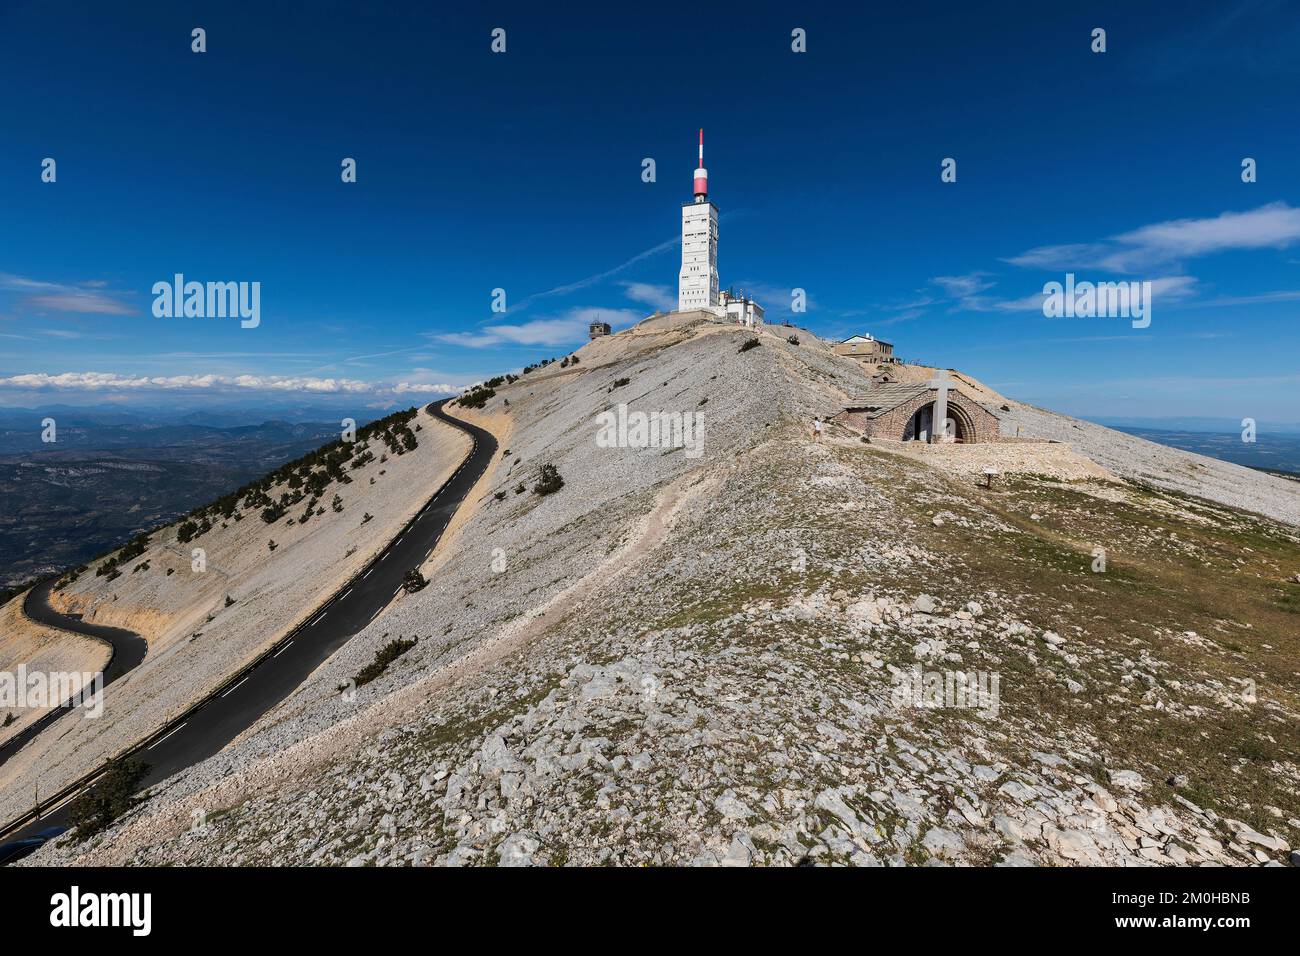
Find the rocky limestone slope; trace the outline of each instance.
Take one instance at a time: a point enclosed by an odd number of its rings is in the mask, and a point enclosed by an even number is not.
[[[1069,443],[1078,451],[1121,476],[1261,514],[1300,527],[1300,490],[1296,482],[1239,465],[1162,445],[1090,422],[1016,402],[1008,402],[1008,410],[1002,411],[1004,428],[1020,426],[1024,434]]]
[[[805,423],[864,385],[861,371],[806,333],[770,328],[745,352],[740,329],[658,322],[581,349],[577,367],[549,366],[501,389],[477,418],[490,426],[508,418],[510,451],[485,479],[432,584],[360,633],[287,701],[223,753],[174,778],[101,838],[46,847],[29,862],[353,864],[916,864],[1281,863],[1300,835],[1300,680],[1295,669],[1300,538],[1289,525],[1152,485],[1013,474],[987,490],[974,477],[842,439],[812,443]],[[681,449],[599,447],[594,417],[624,401],[633,409],[697,412],[705,417],[705,454],[692,459]],[[349,681],[394,636],[420,639],[376,680],[358,688]],[[565,484],[552,495],[534,491],[541,464],[555,465]],[[985,693],[958,694],[957,671]]]
[[[421,411],[411,424],[419,426],[414,450],[398,455],[377,440],[356,442],[347,483],[333,482],[314,503],[311,516],[303,521],[308,497],[269,525],[241,502],[229,518],[216,518],[209,532],[181,541],[178,522],[156,532],[143,552],[120,563],[116,576],[94,573],[103,562],[70,577],[53,596],[61,611],[83,614],[88,622],[128,628],[141,634],[150,644],[145,662],[107,689],[102,719],[56,722],[0,768],[0,818],[8,820],[29,808],[35,785],[48,794],[101,764],[106,758],[143,738],[224,681],[312,613],[321,601],[360,570],[460,464],[471,445],[467,435]],[[88,645],[87,639],[60,630],[54,643],[70,659]],[[26,644],[0,640],[0,655],[26,653]],[[292,489],[280,483],[269,490],[275,500]],[[17,659],[0,657],[0,669],[12,671]],[[3,611],[20,615],[21,595]],[[195,566],[194,549],[203,550],[203,565]]]

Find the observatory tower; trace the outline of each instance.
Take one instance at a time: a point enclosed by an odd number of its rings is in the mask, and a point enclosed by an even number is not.
[[[708,198],[707,173],[703,158],[703,129],[699,133],[699,151],[698,166],[694,173],[694,200],[682,205],[682,263],[679,278],[679,293],[678,312],[699,309],[714,309],[720,306],[720,291],[717,265],[718,209]]]

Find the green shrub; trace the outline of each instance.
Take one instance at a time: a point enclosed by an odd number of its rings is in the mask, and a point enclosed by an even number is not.
[[[418,638],[407,640],[399,638],[390,642],[377,652],[372,662],[355,675],[354,680],[356,686],[360,687],[378,678],[386,670],[387,666],[418,643]]]
[[[563,487],[564,481],[553,464],[544,464],[539,467],[538,480],[533,489],[538,495],[548,495],[558,491]]]
[[[138,785],[150,771],[148,765],[135,759],[125,758],[114,761],[98,783],[70,803],[68,809],[68,820],[73,830],[74,839],[81,841],[107,828],[117,819],[143,800],[135,796]]]
[[[96,571],[96,576],[109,576],[110,581],[119,575],[118,565],[139,556],[146,551],[150,540],[149,533],[143,533],[134,538],[123,547],[118,554],[107,559]]]
[[[496,395],[495,389],[491,387],[481,387],[463,395],[458,399],[458,403],[461,407],[480,409],[484,407],[488,400]]]

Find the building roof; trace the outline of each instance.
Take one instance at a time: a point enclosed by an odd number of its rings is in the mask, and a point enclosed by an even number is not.
[[[874,337],[869,334],[856,334],[840,342],[841,345],[847,344],[872,343],[877,343],[885,345],[892,345],[892,343]]]
[[[926,382],[892,382],[880,384],[868,391],[852,396],[845,406],[847,410],[866,410],[868,418],[875,418],[911,400],[922,393],[936,390]],[[952,382],[949,391],[949,400],[956,398],[963,402],[978,406],[997,418],[999,417],[992,407],[980,401],[958,388],[956,382]]]
[[[911,400],[919,394],[930,390],[929,385],[922,383],[893,382],[881,384],[867,392],[852,397],[846,404],[847,409],[868,411],[868,417],[874,418]]]

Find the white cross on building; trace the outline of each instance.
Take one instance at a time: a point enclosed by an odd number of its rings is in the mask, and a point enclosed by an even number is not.
[[[933,378],[926,384],[937,392],[931,421],[930,442],[950,442],[955,440],[955,422],[948,418],[947,409],[949,389],[953,383],[948,377],[945,370],[937,369]]]

